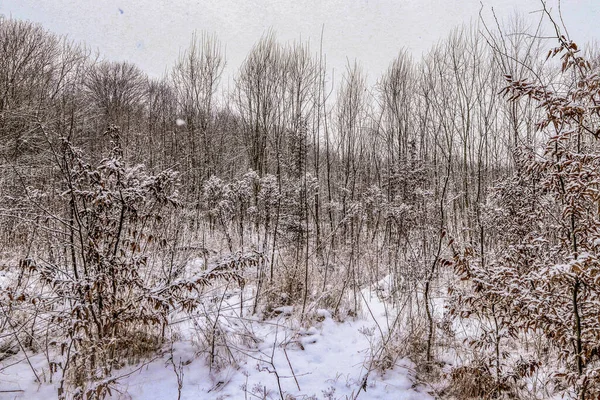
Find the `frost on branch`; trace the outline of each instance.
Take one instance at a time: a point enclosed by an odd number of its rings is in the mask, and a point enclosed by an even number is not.
[[[517,168],[513,176],[499,184],[488,204],[487,222],[497,243],[496,250],[484,256],[468,248],[455,254],[454,263],[457,275],[468,284],[451,289],[453,300],[450,314],[462,318],[477,316],[489,326],[473,344],[482,348],[488,347],[485,366],[496,378],[496,391],[501,390],[503,383],[510,379],[517,381],[528,377],[509,356],[506,348],[511,339],[541,336],[549,343],[550,358],[528,360],[534,371],[543,363],[553,363],[551,384],[557,389],[577,394],[578,398],[597,398],[600,394],[600,307],[600,207],[600,154],[597,144],[600,118],[599,95],[600,77],[585,59],[579,55],[577,46],[563,37],[558,48],[550,51],[549,56],[560,56],[562,61],[561,72],[573,81],[564,91],[556,92],[538,82],[528,82],[507,76],[508,85],[503,92],[511,102],[526,97],[537,101],[544,115],[537,128],[549,134],[541,155],[535,155],[535,149],[523,150],[518,156]]]
[[[61,372],[60,397],[66,396],[66,387],[78,387],[76,398],[104,398],[114,381],[113,370],[123,366],[124,361],[148,356],[159,349],[163,341],[170,314],[175,310],[193,311],[199,303],[203,288],[218,280],[234,281],[243,286],[241,271],[248,260],[234,259],[190,279],[174,278],[157,265],[153,255],[170,249],[164,234],[165,222],[179,206],[177,194],[177,173],[167,170],[151,175],[142,164],[131,167],[122,159],[118,128],[112,126],[109,131],[114,148],[95,168],[87,162],[84,155],[67,140],[63,139],[62,153],[55,156],[61,162],[62,182],[65,188],[61,196],[64,212],[65,229],[51,238],[57,248],[63,248],[67,256],[53,261],[44,257],[36,257],[21,265],[21,274],[37,284],[29,286],[20,293],[7,293],[7,297],[21,308],[33,307],[48,323],[45,327],[57,340],[49,345],[59,348],[60,357],[50,360],[52,371]]]

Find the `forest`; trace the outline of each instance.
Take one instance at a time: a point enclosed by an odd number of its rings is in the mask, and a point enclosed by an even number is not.
[[[222,82],[226,62],[225,45],[214,35],[198,31],[162,78],[150,77],[133,63],[106,60],[89,48],[31,22],[0,16],[0,398],[117,399],[331,399],[599,399],[600,395],[600,63],[598,48],[571,41],[556,15],[544,8],[536,19],[514,18],[506,25],[487,20],[459,27],[417,61],[402,49],[386,71],[371,84],[359,61],[349,61],[346,70],[334,77],[318,42],[282,42],[270,31],[257,41],[227,88]],[[361,350],[357,376],[317,382],[300,359],[310,349],[352,327],[369,348],[343,342],[346,352]],[[160,397],[128,395],[126,381],[150,372],[171,377],[170,390]],[[389,388],[399,370],[413,398]],[[206,377],[194,386],[189,382],[194,373]],[[333,352],[321,362],[337,362]],[[368,330],[360,321],[376,323]],[[551,28],[542,35],[542,21]]]

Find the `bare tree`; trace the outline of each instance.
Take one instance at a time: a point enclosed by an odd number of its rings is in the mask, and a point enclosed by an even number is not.
[[[225,65],[225,59],[221,44],[217,37],[203,32],[200,36],[194,32],[189,47],[179,58],[171,73],[171,78],[177,96],[178,108],[178,115],[185,123],[184,129],[187,133],[190,148],[187,154],[189,173],[192,177],[190,184],[198,188],[200,182],[215,173],[215,169],[219,159],[219,155],[214,148],[213,130],[215,109],[215,96]]]

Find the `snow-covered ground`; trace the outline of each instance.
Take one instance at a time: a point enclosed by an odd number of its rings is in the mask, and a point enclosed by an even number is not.
[[[359,317],[340,322],[334,320],[327,310],[316,310],[309,322],[300,323],[297,312],[290,307],[281,308],[278,317],[264,321],[251,317],[239,318],[227,325],[227,331],[231,336],[230,345],[238,360],[236,368],[231,366],[211,371],[205,355],[199,355],[193,336],[194,330],[189,321],[181,323],[181,340],[176,341],[172,350],[146,364],[124,368],[115,373],[124,375],[113,393],[112,399],[179,399],[212,399],[432,399],[423,389],[415,386],[412,378],[413,365],[407,359],[397,362],[395,368],[382,374],[371,369],[373,356],[387,331],[386,308],[373,292],[362,290],[363,312]],[[56,399],[56,382],[37,384],[31,368],[22,355],[3,361],[4,370],[0,374],[0,399]],[[37,353],[28,359],[44,381],[48,379],[44,356]],[[239,336],[249,332],[251,345],[245,345],[243,340],[233,340],[234,336]],[[178,374],[183,377],[181,391],[178,390]],[[14,365],[6,367],[9,363],[20,361]]]

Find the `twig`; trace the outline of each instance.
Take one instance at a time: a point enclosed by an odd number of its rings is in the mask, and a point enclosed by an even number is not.
[[[283,351],[289,366],[296,384],[299,392],[300,391],[301,391],[297,378],[290,361],[286,351],[285,347],[282,347]]]
[[[42,383],[38,374],[32,364],[26,351],[19,338],[16,330],[9,317],[7,320],[7,322],[14,333],[14,336],[28,363],[32,371],[35,376],[38,383]],[[1,308],[4,310],[4,307]]]

